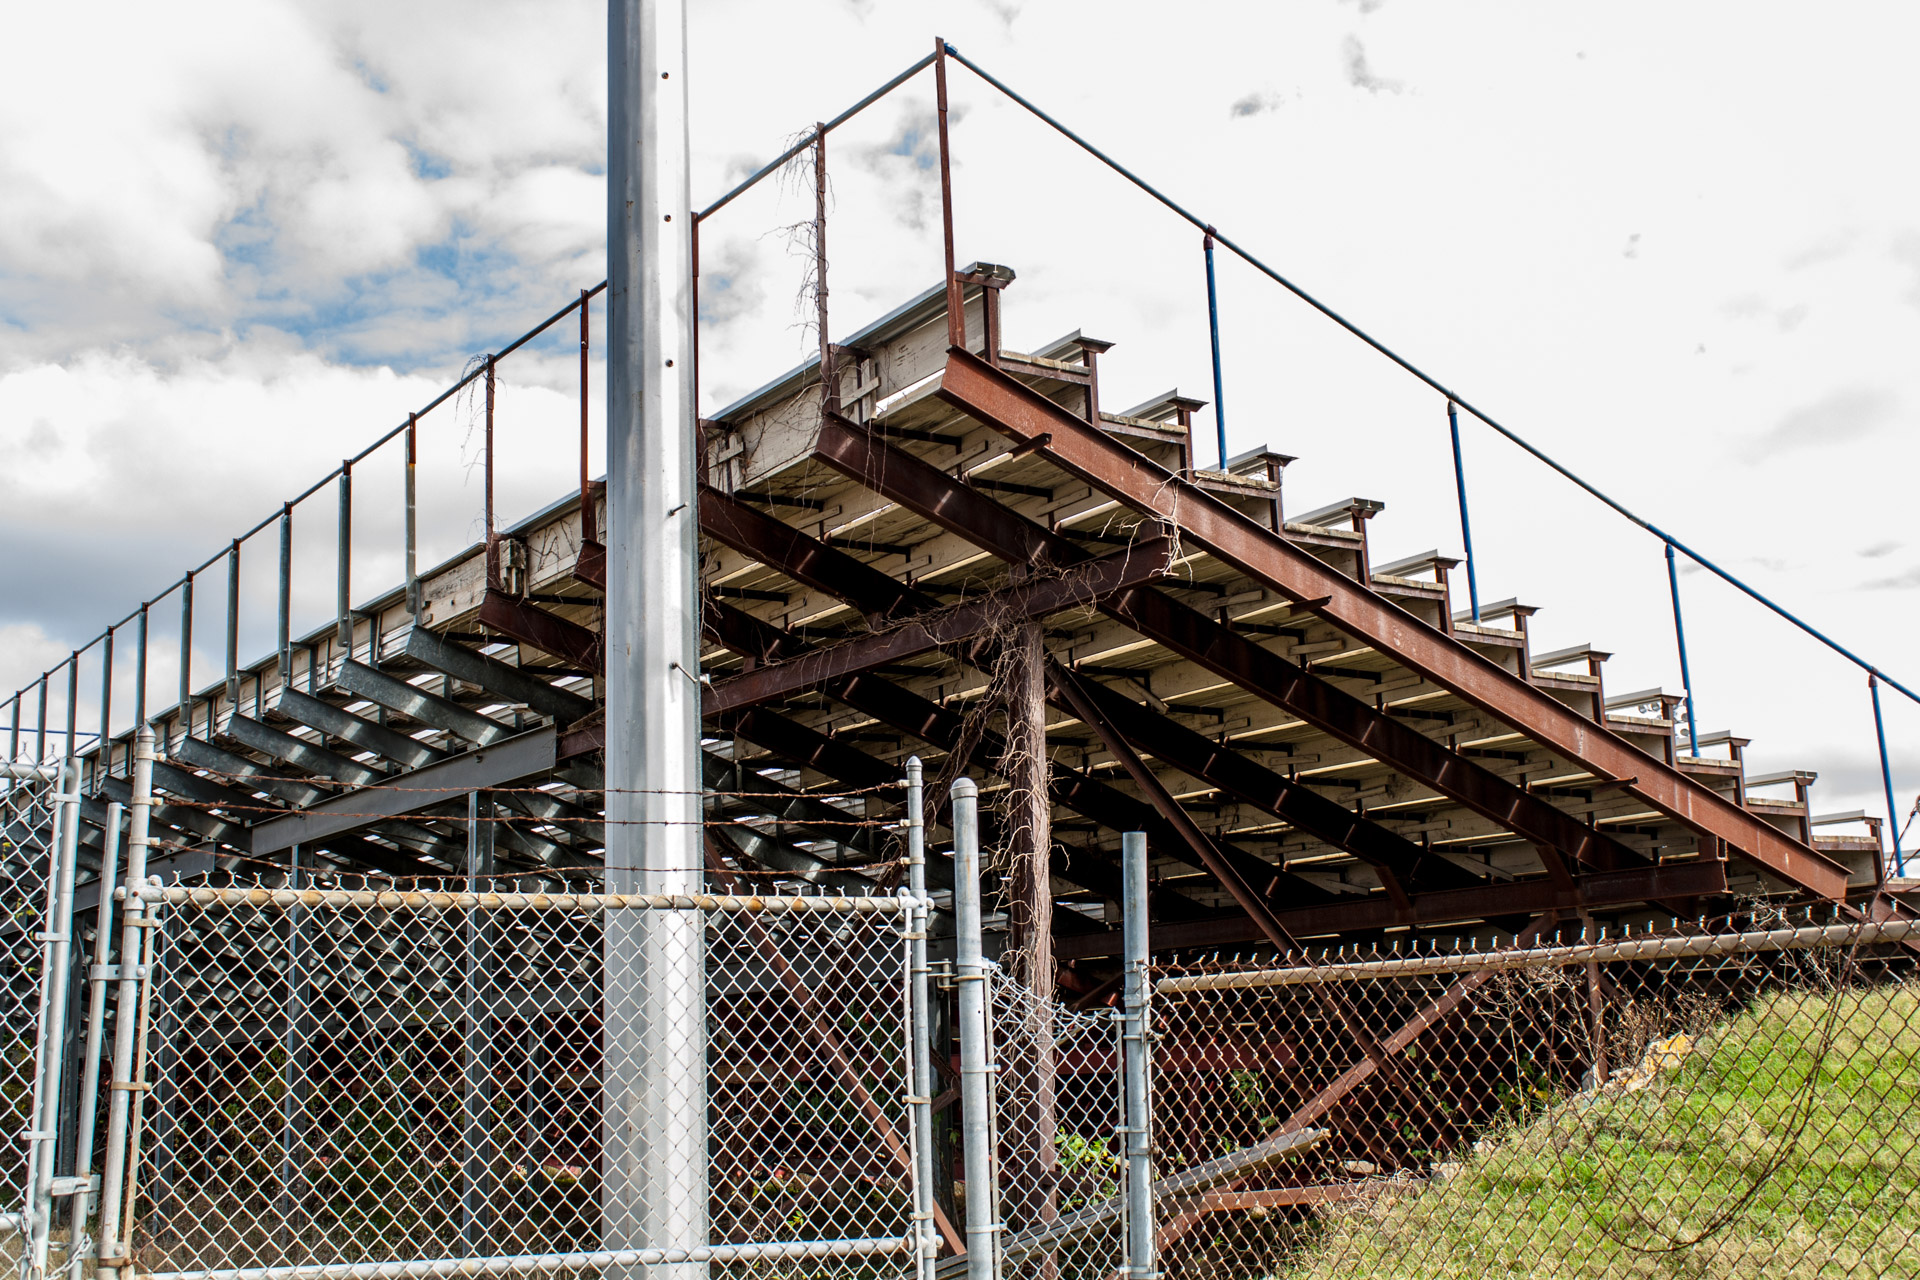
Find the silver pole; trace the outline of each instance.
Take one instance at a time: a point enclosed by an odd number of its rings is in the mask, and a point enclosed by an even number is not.
[[[110,1086],[107,1144],[104,1157],[99,1236],[99,1272],[117,1275],[127,1258],[126,1242],[122,1238],[121,1214],[127,1169],[130,1097],[134,1086],[133,1071],[136,1031],[136,1011],[145,975],[139,973],[148,919],[144,901],[130,891],[122,915],[119,979],[116,1001],[116,1039]],[[148,848],[154,737],[151,726],[140,725],[136,734],[132,790],[127,833],[127,871],[124,884],[131,891],[144,882]]]
[[[607,815],[606,888],[611,892],[692,892],[702,880],[698,567],[690,196],[687,166],[686,0],[609,0],[607,551]],[[693,1249],[707,1245],[707,1138],[704,920],[697,910],[621,913],[606,923],[603,1213],[606,1248]],[[650,1269],[647,1280],[689,1280],[707,1273],[698,1260]]]
[[[104,1029],[104,1013],[111,958],[114,897],[117,882],[123,808],[117,801],[108,803],[99,886],[94,962],[90,977],[90,1008],[77,1121],[78,1126],[74,1169],[76,1176],[90,1180],[98,1109],[101,1040]],[[69,1251],[68,1280],[80,1280],[93,1242],[80,1238],[94,1207],[91,1186],[75,1198],[72,1234],[77,1246]]]
[[[45,1275],[51,1240],[52,1206],[65,1046],[80,794],[78,758],[69,756],[59,775],[52,845],[48,903],[40,939],[42,943],[42,978],[37,1071],[34,1090],[34,1119],[30,1136],[28,1185],[32,1195],[27,1211],[28,1252],[22,1274],[33,1280]]]
[[[965,1229],[969,1280],[999,1280],[998,1180],[991,1120],[993,1074],[987,1024],[987,966],[983,955],[977,786],[970,778],[960,777],[951,786],[957,945],[956,961],[961,1045],[961,1095],[964,1163],[967,1184]]]
[[[928,943],[932,915],[928,897],[923,814],[923,765],[917,756],[907,759],[906,831],[909,891],[918,905],[916,922],[911,931],[910,963],[911,967],[911,1067],[913,1074],[912,1120],[915,1160],[913,1195],[916,1272],[921,1280],[932,1280],[941,1240],[934,1221],[934,1140],[931,994]]]
[[[1145,1280],[1156,1275],[1155,1226],[1152,1197],[1151,1122],[1149,1091],[1149,976],[1147,840],[1143,832],[1127,832],[1122,838],[1124,912],[1123,929],[1124,968],[1122,1037],[1127,1185],[1127,1275],[1133,1280]]]

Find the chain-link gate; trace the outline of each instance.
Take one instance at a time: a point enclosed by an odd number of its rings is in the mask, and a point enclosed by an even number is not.
[[[137,895],[158,923],[143,1004],[145,1062],[134,1062],[133,1182],[124,1190],[131,1255],[143,1276],[361,1277],[625,1268],[687,1262],[750,1275],[899,1275],[912,1264],[916,1134],[911,1119],[909,948],[925,907],[913,898],[769,898],[145,888]]]
[[[1009,1280],[1108,1280],[1125,1264],[1124,1211],[1125,1162],[1121,1022],[1112,1011],[1082,1012],[1043,998],[996,967],[989,989],[995,1070],[994,1107],[1004,1276]]]
[[[6,1140],[0,1147],[0,1241],[28,1280],[45,1272],[53,1242],[54,1196],[74,1193],[74,1179],[56,1176],[60,1160],[72,1161],[72,1152],[60,1148],[61,1118],[71,1110],[69,1059],[74,1055],[69,1000],[73,988],[73,892],[77,863],[78,803],[74,765],[9,765],[0,774],[0,945],[0,1110],[4,1111]]]

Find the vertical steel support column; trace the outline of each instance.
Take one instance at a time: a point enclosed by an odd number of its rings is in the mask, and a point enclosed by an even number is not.
[[[910,964],[910,1056],[913,1083],[910,1116],[914,1141],[913,1229],[917,1280],[932,1280],[941,1240],[934,1218],[934,1141],[931,991],[928,940],[931,927],[931,909],[928,895],[923,812],[923,766],[915,755],[906,761],[906,815],[908,889],[918,906],[911,929]]]
[[[1126,832],[1122,837],[1123,915],[1123,946],[1124,950],[1122,1040],[1127,1223],[1126,1227],[1127,1275],[1133,1280],[1146,1280],[1156,1274],[1151,1152],[1149,982],[1149,884],[1146,834],[1140,832]]]
[[[486,357],[484,384],[484,502],[486,586],[491,587],[501,586],[495,507],[495,445],[494,438],[496,390],[495,357],[490,354]]]
[[[960,777],[951,786],[957,940],[956,975],[958,981],[961,1052],[961,1097],[964,1163],[967,1184],[965,1229],[969,1280],[999,1280],[999,1193],[992,1119],[994,1071],[987,1019],[987,965],[983,954],[981,886],[977,786],[970,778]]]
[[[351,536],[352,508],[351,485],[351,460],[343,460],[338,486],[336,613],[336,630],[341,659],[351,659],[353,653],[354,629],[350,614]]]
[[[147,722],[145,711],[147,688],[149,636],[149,603],[143,602],[138,613],[136,660],[135,666],[134,721],[136,727],[145,726]]]
[[[1888,820],[1895,863],[1895,875],[1903,879],[1905,875],[1900,829],[1900,816],[1894,797],[1881,703],[1876,672],[1870,671],[1868,684],[1872,701],[1883,785],[1888,809]]]
[[[484,909],[476,907],[467,910],[463,975],[464,1066],[462,1142],[463,1174],[461,1234],[464,1256],[473,1257],[487,1253],[491,1194],[491,1090],[493,1067],[491,1024],[493,993],[490,979],[492,927]],[[468,835],[467,872],[469,893],[487,893],[494,870],[494,805],[478,791],[468,795]]]
[[[89,981],[90,1002],[76,1117],[75,1175],[84,1178],[91,1177],[99,1106],[100,1066],[107,987],[112,956],[115,891],[117,887],[123,810],[118,801],[108,803],[103,838],[102,867],[99,876],[94,959]],[[75,1195],[70,1238],[77,1242],[68,1255],[68,1280],[83,1280],[84,1265],[95,1253],[97,1242],[83,1233],[96,1203],[91,1189]]]
[[[826,139],[824,123],[816,122],[814,141],[814,157],[816,206],[814,219],[816,294],[816,323],[818,329],[822,412],[839,412],[838,388],[829,325],[828,282],[828,261],[826,245],[826,221],[827,175],[825,149]]]
[[[581,529],[583,542],[599,542],[599,535],[590,482],[589,395],[590,339],[590,292],[582,288],[580,296],[580,419],[579,442],[579,487],[581,502]]]
[[[20,755],[21,711],[21,694],[17,692],[11,699],[9,749],[7,764],[18,763]]]
[[[937,125],[944,257],[944,277],[946,290],[949,345],[958,348],[965,347],[964,314],[964,294],[956,273],[956,264],[950,154],[946,65],[946,41],[936,36],[934,61],[936,89]]]
[[[38,712],[34,759],[36,765],[45,763],[47,705],[48,691],[48,676],[44,674],[39,680],[38,699]],[[70,742],[67,749],[67,754],[73,753]]]
[[[280,674],[283,685],[291,684],[292,662],[290,635],[292,529],[291,503],[284,504],[280,522],[277,630],[277,646]]]
[[[114,627],[109,626],[103,637],[102,682],[100,704],[100,721],[98,761],[101,778],[110,776],[112,765],[112,740],[110,734],[110,720],[114,654]]]
[[[417,440],[417,414],[410,412],[405,437],[404,484],[404,568],[407,606],[410,614],[417,618],[421,610],[417,572],[417,529],[416,496]]]
[[[31,1126],[28,1133],[28,1204],[22,1274],[25,1280],[38,1280],[46,1275],[51,1241],[53,1186],[58,1139],[71,962],[72,926],[80,788],[78,760],[69,755],[59,774],[50,855],[48,902],[40,933],[42,972],[38,1046]]]
[[[686,0],[609,0],[607,595],[606,888],[612,892],[687,893],[700,888],[703,860],[695,425],[692,393],[691,210],[687,169]],[[603,1247],[695,1248],[707,1243],[708,1169],[704,918],[696,911],[609,911],[605,927]],[[648,1268],[647,1280],[687,1280],[707,1274],[704,1262]]]
[[[1477,576],[1471,536],[1468,500],[1456,405],[1450,399],[1447,405],[1461,524],[1468,580],[1472,622],[1480,623],[1480,607],[1477,586]]]
[[[1225,472],[1228,458],[1224,412],[1224,394],[1219,332],[1215,262],[1215,245],[1212,227],[1208,227],[1203,236],[1203,244],[1207,285],[1217,441],[1220,471]]]
[[[78,669],[79,651],[72,651],[68,660],[68,680],[65,735],[68,746],[68,753],[75,756],[79,754],[77,743],[77,723]]]
[[[128,896],[123,909],[116,1009],[116,1037],[109,1091],[109,1111],[99,1221],[99,1272],[117,1275],[128,1259],[122,1227],[123,1191],[129,1176],[130,1106],[135,1085],[136,1015],[146,977],[139,967],[147,951],[148,914],[143,901],[133,896],[145,881],[148,848],[154,738],[150,726],[140,725],[135,738],[132,791],[127,833],[127,869],[124,886]]]
[[[228,569],[226,634],[226,681],[230,712],[238,710],[239,698],[238,656],[241,558],[241,541],[235,538],[230,545]]]
[[[191,704],[191,663],[193,628],[193,595],[194,573],[190,570],[184,577],[182,585],[178,707],[184,737],[192,737],[193,719]]]
[[[1695,705],[1694,690],[1690,675],[1681,604],[1678,587],[1674,545],[1669,541],[1664,544],[1681,675],[1688,717],[1689,753],[1697,756],[1700,749],[1699,739],[1700,731]]]

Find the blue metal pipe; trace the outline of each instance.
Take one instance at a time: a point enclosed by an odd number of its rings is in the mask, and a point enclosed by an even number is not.
[[[1477,580],[1471,536],[1468,503],[1456,405],[1449,399],[1447,407],[1449,421],[1469,589],[1472,619],[1477,625],[1480,621],[1480,607],[1477,588]]]
[[[1870,672],[1868,682],[1872,700],[1883,784],[1888,810],[1888,820],[1891,833],[1896,876],[1904,878],[1904,860],[1901,846],[1900,819],[1893,792],[1880,696],[1879,697],[1877,673]]]
[[[1217,440],[1220,470],[1225,473],[1228,458],[1224,412],[1224,399],[1218,316],[1213,234],[1210,226],[1202,236],[1206,268]]]
[[[1690,674],[1678,586],[1674,544],[1667,540],[1665,550],[1680,666],[1688,716],[1690,753],[1697,756],[1699,752],[1699,723],[1695,707],[1694,692]]]

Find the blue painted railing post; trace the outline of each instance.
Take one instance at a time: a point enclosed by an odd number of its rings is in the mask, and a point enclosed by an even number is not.
[[[1900,818],[1893,791],[1878,683],[1877,672],[1870,671],[1868,682],[1872,701],[1883,784],[1888,811],[1888,822],[1891,835],[1896,877],[1904,878],[1904,859],[1901,845]]]
[[[1456,406],[1450,398],[1447,406],[1453,455],[1470,599],[1471,616],[1474,623],[1480,623],[1480,607],[1477,586],[1477,578],[1471,537],[1469,511]]]
[[[1700,749],[1699,737],[1700,733],[1688,660],[1680,598],[1678,588],[1674,545],[1669,541],[1664,544],[1681,675],[1688,717],[1690,754],[1698,756]]]
[[[1224,412],[1224,401],[1214,254],[1215,247],[1211,226],[1202,237],[1206,269],[1214,393],[1214,401],[1219,467],[1222,472],[1226,471],[1228,458]]]

